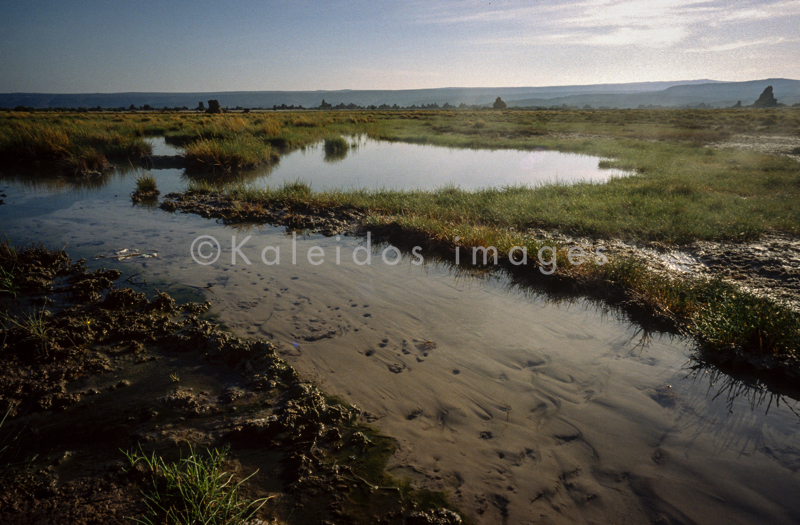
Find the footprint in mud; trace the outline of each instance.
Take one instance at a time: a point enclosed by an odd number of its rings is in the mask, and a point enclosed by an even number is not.
[[[378,346],[380,347],[378,348],[385,348],[388,344],[389,341],[388,338],[384,338]]]
[[[423,414],[423,410],[421,409],[415,409],[406,416],[407,421],[408,420],[413,420],[417,418]]]
[[[374,355],[375,354],[375,350],[374,349],[370,349],[365,352],[366,357],[367,356],[370,357]]]
[[[398,374],[402,372],[402,371],[406,369],[405,365],[401,363],[393,363],[387,365],[388,369],[392,372]]]
[[[515,456],[513,456],[510,458],[516,466],[520,466],[527,461],[529,461],[533,463],[537,463],[541,461],[541,455],[538,451],[531,448],[526,448]]]
[[[664,450],[660,448],[656,448],[651,456],[652,461],[657,465],[661,466],[667,461],[668,457],[668,453]]]
[[[428,357],[431,351],[435,349],[437,345],[434,341],[430,340],[414,340],[415,346],[421,353],[424,357]]]

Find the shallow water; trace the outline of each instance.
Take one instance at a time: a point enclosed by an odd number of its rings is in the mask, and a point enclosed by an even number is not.
[[[613,176],[624,176],[625,172],[598,168],[599,157],[540,150],[533,151],[450,149],[433,146],[352,138],[354,146],[341,158],[326,156],[323,147],[319,145],[286,155],[268,177],[256,183],[273,185],[302,180],[309,182],[313,190],[362,188],[373,189],[434,189],[450,185],[470,190],[494,186],[534,185],[546,183],[587,181],[602,182]]]
[[[466,190],[519,185],[533,186],[547,183],[604,182],[613,177],[626,176],[627,172],[611,169],[599,169],[599,157],[549,151],[542,149],[532,151],[452,149],[426,145],[379,141],[358,137],[350,137],[350,149],[338,155],[327,155],[321,142],[283,155],[278,162],[268,167],[237,175],[235,179],[246,181],[258,187],[277,186],[298,181],[305,181],[316,191],[343,189],[390,189],[429,190],[452,186]],[[151,139],[154,145],[154,155],[177,155],[181,150],[165,144],[163,139]]]
[[[16,242],[41,241],[50,246],[64,246],[73,258],[87,257],[91,265],[117,268],[153,289],[202,293],[213,303],[212,313],[241,335],[271,339],[304,377],[319,381],[324,389],[360,406],[374,417],[376,425],[399,440],[400,449],[391,464],[395,473],[450,492],[455,502],[485,523],[652,522],[658,520],[706,523],[792,523],[800,519],[800,502],[796,497],[800,467],[799,424],[792,405],[755,405],[746,397],[726,398],[727,376],[686,370],[692,348],[689,341],[656,334],[648,340],[637,326],[593,303],[537,296],[533,290],[516,288],[502,276],[480,277],[429,259],[424,265],[406,254],[397,264],[385,245],[365,249],[365,239],[311,235],[295,239],[275,227],[229,227],[192,215],[174,214],[129,203],[136,173],[110,175],[102,183],[74,187],[64,181],[29,183],[7,176],[0,178],[0,193],[7,193],[0,215],[3,230]],[[195,263],[189,249],[199,235],[213,236],[221,245],[221,257],[208,267]],[[163,194],[186,184],[179,170],[154,171]],[[91,259],[123,248],[158,254],[151,259]],[[233,260],[233,246],[244,243]]]

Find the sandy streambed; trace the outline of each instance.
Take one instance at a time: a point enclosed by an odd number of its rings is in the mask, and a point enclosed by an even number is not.
[[[339,394],[361,407],[379,427],[399,440],[401,447],[393,462],[394,470],[430,487],[450,491],[456,503],[484,523],[570,523],[586,521],[645,523],[662,519],[688,523],[789,522],[800,516],[800,507],[788,487],[796,485],[800,460],[796,432],[797,420],[783,405],[766,416],[761,406],[751,410],[746,400],[711,399],[719,387],[705,376],[687,378],[688,342],[657,336],[648,339],[634,327],[583,302],[558,304],[508,288],[505,281],[456,275],[438,266],[416,267],[408,259],[394,268],[373,261],[373,266],[269,267],[258,264],[221,272],[213,287],[221,319],[238,333],[272,338],[302,375],[318,379],[324,390]],[[300,253],[313,244],[330,253],[338,243],[334,239],[314,238],[300,243]],[[269,237],[269,241],[291,250],[291,240]],[[254,245],[250,259],[259,257]]]

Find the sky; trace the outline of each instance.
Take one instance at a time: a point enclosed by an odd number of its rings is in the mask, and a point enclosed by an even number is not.
[[[704,0],[609,0],[513,2],[493,1],[440,1],[402,2],[377,0],[348,2],[262,1],[241,0],[229,2],[124,0],[20,1],[0,0],[0,92],[81,93],[120,92],[178,92],[432,88],[443,87],[516,87],[706,79],[736,81],[783,77],[800,80],[800,0],[752,1]]]

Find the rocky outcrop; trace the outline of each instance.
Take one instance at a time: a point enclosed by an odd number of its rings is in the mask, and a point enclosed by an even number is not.
[[[777,100],[774,96],[772,86],[767,86],[756,101],[754,102],[753,107],[759,108],[763,108],[776,107],[778,104]]]
[[[208,108],[205,113],[211,114],[218,113],[222,113],[222,110],[219,102],[216,99],[212,99],[208,101]]]

